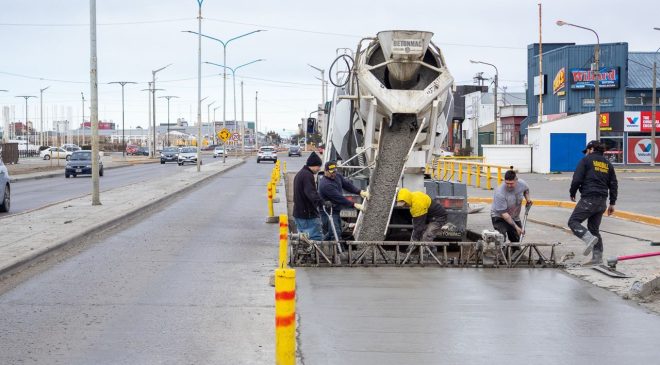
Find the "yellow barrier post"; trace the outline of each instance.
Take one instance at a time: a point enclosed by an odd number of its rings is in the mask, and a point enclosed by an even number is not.
[[[459,182],[463,183],[463,173],[462,164],[460,161],[458,164],[458,176]]]
[[[295,302],[296,294],[296,287],[295,280],[296,276],[295,269],[283,268],[279,268],[275,270],[275,327],[276,331],[275,346],[276,365],[295,365],[296,342],[295,338],[296,324]]]
[[[450,162],[451,166],[451,172],[449,180],[453,180],[454,179],[455,171],[455,162],[453,161]]]
[[[445,159],[443,159],[443,169],[442,180],[445,180],[448,170],[447,169],[447,160]]]
[[[273,183],[269,181],[267,189],[268,207],[268,216],[266,219],[266,223],[277,223],[278,221],[278,217],[274,216],[273,200],[275,187]]]
[[[471,176],[472,164],[468,163],[467,164],[467,168],[466,175],[467,173],[466,179],[466,183],[468,186],[471,185]]]
[[[279,261],[278,268],[287,268],[288,256],[288,216],[285,214],[281,214],[279,217]]]
[[[487,166],[487,171],[486,186],[487,190],[491,190],[492,189],[491,184],[491,167],[489,166]]]
[[[502,181],[501,167],[498,167],[497,170],[497,186],[499,187],[501,185]]]
[[[478,188],[480,188],[481,184],[481,166],[479,165],[475,165],[476,172],[475,179],[475,186]]]

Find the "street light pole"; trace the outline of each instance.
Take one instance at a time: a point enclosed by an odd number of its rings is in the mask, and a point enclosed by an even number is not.
[[[210,129],[211,122],[210,117],[210,107],[217,101],[210,102],[212,103],[207,104],[207,122],[209,125],[209,131]],[[209,138],[212,138],[212,135],[209,134]]]
[[[3,130],[3,136],[2,141],[5,142],[7,141],[9,137],[8,138],[9,130],[9,125],[7,124],[5,124]],[[8,92],[8,90],[0,89],[0,92]],[[8,124],[8,121],[7,122]]]
[[[152,85],[153,89],[152,106],[153,114],[152,112],[153,124],[153,145],[154,155],[155,157],[156,145],[156,105],[155,101],[156,81],[156,73],[157,73],[172,65],[171,63],[167,65],[156,70],[152,70]]]
[[[497,119],[498,113],[498,98],[497,100],[498,92],[498,77],[499,73],[497,67],[493,64],[481,61],[470,60],[471,63],[476,64],[482,64],[490,66],[495,69],[494,84],[494,120],[496,124],[496,144],[502,144],[502,131],[501,120]]]
[[[170,134],[170,99],[174,98],[178,98],[178,96],[162,96],[158,98],[165,98],[167,101],[167,111],[168,115],[167,124],[167,135],[166,139],[168,148],[170,146],[170,142],[169,138]]]
[[[90,120],[91,124],[92,165],[92,205],[95,206],[101,205],[100,197],[99,164],[99,147],[98,124],[98,78],[97,46],[96,23],[96,0],[90,0],[90,66],[91,110]]]
[[[242,155],[245,155],[245,127],[244,110],[244,106],[243,81],[241,81],[241,149]]]
[[[595,102],[596,124],[596,140],[600,142],[600,99],[599,92],[600,75],[599,52],[600,42],[598,33],[594,30],[590,28],[566,22],[561,20],[557,20],[556,23],[557,26],[562,26],[566,25],[590,31],[594,33],[596,37],[597,43],[594,49],[594,63],[591,68],[594,75],[594,94]]]
[[[163,91],[166,89],[158,89],[154,88],[152,82],[148,82],[148,89],[143,89],[140,91],[148,91],[149,98],[148,99],[148,109],[149,111],[147,125],[149,126],[151,122],[152,118],[152,101],[155,97],[155,91]],[[155,139],[156,136],[155,125],[152,132],[153,134],[153,138],[150,148],[150,158],[156,158],[155,151],[155,146],[156,144]],[[148,131],[147,133],[147,139],[148,137]]]
[[[657,96],[656,92],[657,74],[657,56],[660,49],[659,47],[654,54],[653,71],[652,109],[652,115],[651,138],[651,161],[650,166],[655,166],[656,152],[657,152],[656,143],[656,124],[657,120],[656,114]],[[657,30],[660,30],[660,28],[653,28]]]
[[[259,149],[258,132],[258,91],[256,91],[255,94],[255,146],[258,152]]]
[[[15,96],[18,98],[24,98],[25,100],[25,118],[24,135],[26,139],[26,157],[28,156],[29,148],[29,136],[28,131],[29,133],[28,122],[28,99],[31,98],[35,98],[36,96],[27,95],[25,96]]]
[[[80,146],[84,145],[85,142],[84,137],[84,119],[85,115],[84,111],[85,107],[85,99],[84,94],[85,93],[81,92],[82,104],[82,121],[81,128],[79,129],[81,132],[79,135],[78,144],[79,142]],[[82,134],[82,143],[80,140],[80,134]]]
[[[117,82],[111,82],[108,84],[118,84],[121,86],[122,98],[122,156],[125,157],[126,144],[125,141],[125,115],[124,102],[125,104],[124,95],[124,86],[127,84],[136,84],[136,82],[124,81],[119,81]]]
[[[50,86],[47,87],[42,89],[40,89],[40,135],[39,142],[42,147],[44,145],[43,136],[44,127],[43,118],[43,92],[49,88]],[[52,160],[51,163],[52,165]]]

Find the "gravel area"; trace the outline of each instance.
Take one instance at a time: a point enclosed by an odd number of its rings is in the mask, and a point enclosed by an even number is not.
[[[391,209],[397,185],[401,176],[405,162],[405,157],[414,141],[416,134],[416,130],[411,128],[411,123],[415,121],[415,117],[408,117],[404,116],[394,120],[391,128],[385,126],[380,133],[379,148],[376,165],[371,175],[369,188],[371,195],[370,199],[367,203],[362,222],[355,234],[357,240],[368,241],[382,241]]]

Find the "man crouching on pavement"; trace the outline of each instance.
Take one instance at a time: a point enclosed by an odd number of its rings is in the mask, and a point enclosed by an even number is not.
[[[438,236],[440,236],[443,228],[447,222],[447,212],[442,206],[425,193],[418,191],[412,192],[405,188],[401,188],[397,195],[396,202],[398,206],[404,206],[409,208],[412,217],[413,229],[411,237],[411,241],[431,242]]]
[[[491,218],[494,229],[501,233],[506,239],[508,235],[509,242],[520,242],[520,238],[523,233],[520,217],[523,195],[528,205],[532,205],[532,201],[529,194],[529,187],[525,181],[517,178],[515,171],[509,169],[505,174],[505,182],[496,188],[495,191],[491,208]]]
[[[586,154],[579,162],[574,172],[569,194],[572,201],[576,202],[576,192],[580,190],[580,199],[568,221],[568,226],[578,238],[584,241],[587,246],[583,254],[588,256],[593,249],[593,255],[590,264],[602,264],[603,244],[599,229],[603,214],[607,211],[608,216],[614,213],[618,192],[618,183],[614,168],[610,161],[603,156],[605,149],[601,143],[595,140],[590,142],[582,152]],[[580,224],[587,219],[587,228]],[[608,190],[609,192],[609,207],[607,207]]]

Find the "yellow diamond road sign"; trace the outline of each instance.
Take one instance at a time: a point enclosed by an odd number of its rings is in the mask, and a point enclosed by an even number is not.
[[[222,129],[222,130],[218,132],[217,136],[224,142],[225,142],[231,137],[231,133],[225,128]]]

